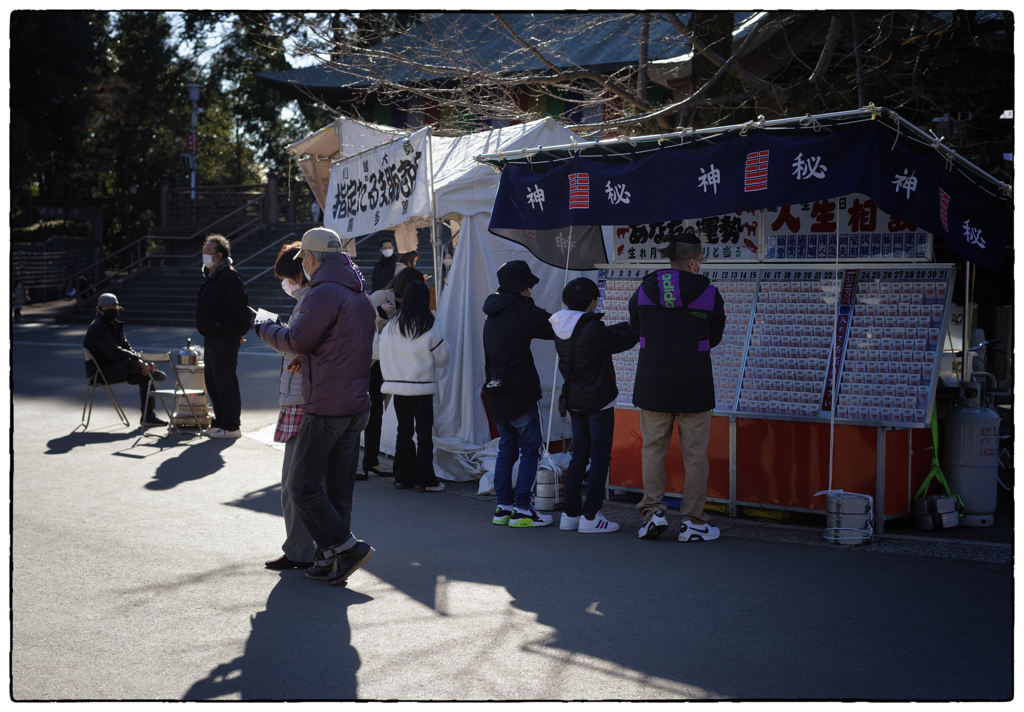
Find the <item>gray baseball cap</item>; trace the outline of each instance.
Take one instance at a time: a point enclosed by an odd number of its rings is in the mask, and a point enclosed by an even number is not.
[[[97,303],[97,307],[102,307],[114,305],[119,305],[116,295],[112,293],[104,293],[99,296]]]
[[[323,227],[318,227],[308,230],[302,237],[300,250],[293,259],[301,259],[306,251],[336,253],[341,251],[341,239],[335,231],[331,229]]]

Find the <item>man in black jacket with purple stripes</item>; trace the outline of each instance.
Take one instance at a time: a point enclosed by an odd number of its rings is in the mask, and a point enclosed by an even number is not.
[[[630,328],[639,339],[640,347],[632,402],[641,412],[643,498],[637,506],[644,520],[638,535],[642,539],[655,539],[668,528],[662,501],[666,483],[665,460],[675,421],[678,426],[685,470],[685,482],[681,507],[682,521],[678,541],[715,540],[720,530],[710,525],[703,510],[706,498],[709,467],[707,453],[715,397],[710,349],[720,344],[725,326],[724,302],[719,292],[700,271],[703,259],[700,239],[689,229],[678,236],[672,235],[660,254],[670,259],[670,268],[647,275],[629,302]]]

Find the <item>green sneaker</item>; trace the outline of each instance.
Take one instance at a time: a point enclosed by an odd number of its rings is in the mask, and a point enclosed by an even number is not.
[[[512,515],[507,526],[518,528],[542,527],[550,525],[553,520],[553,516],[541,514],[533,506],[525,513],[515,510]]]
[[[507,510],[499,506],[495,511],[492,523],[496,525],[507,525],[513,512],[511,510]]]

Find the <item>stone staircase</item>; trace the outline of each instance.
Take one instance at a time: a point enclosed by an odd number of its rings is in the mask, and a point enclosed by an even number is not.
[[[132,325],[149,326],[194,327],[196,300],[203,278],[200,259],[192,263],[174,267],[156,266],[120,284],[104,286],[103,291],[114,292],[125,309],[125,316]],[[233,263],[245,282],[250,304],[253,308],[262,308],[288,318],[295,302],[283,292],[280,282],[274,277],[272,268],[282,240],[293,232],[298,240],[308,225],[279,225],[265,227],[243,242],[232,246]],[[370,236],[358,246],[356,264],[369,286],[374,264],[380,259],[379,243],[391,233],[381,232]],[[65,320],[72,323],[90,323],[95,315],[95,294],[91,300],[78,304]],[[421,231],[418,268],[426,274],[433,274],[433,262],[429,244],[429,231]],[[271,243],[276,245],[250,259],[246,259]]]

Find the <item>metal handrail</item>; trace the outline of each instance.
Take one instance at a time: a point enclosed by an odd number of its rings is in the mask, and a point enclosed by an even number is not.
[[[167,239],[176,240],[191,239],[175,236],[157,236],[149,235],[138,239],[131,243],[102,258],[98,261],[67,277],[65,281],[70,281],[77,277],[82,275],[94,268],[104,263],[111,258],[138,245],[142,242],[148,239]]]
[[[214,226],[239,212],[264,199],[266,195],[260,195],[260,196],[225,215],[194,233],[186,239],[191,239],[197,237]]]
[[[269,249],[289,239],[297,236],[297,233],[289,233],[288,235],[277,241],[270,242],[265,246],[252,254],[240,262],[233,264],[236,268],[240,266]]]
[[[94,268],[103,264],[113,257],[125,251],[136,247],[144,241],[149,239],[172,240],[190,240],[200,235],[205,231],[237,213],[264,199],[265,195],[260,196],[229,213],[187,237],[173,236],[159,236],[149,235],[142,237],[106,256],[66,278],[64,282],[69,282],[77,277],[85,274]],[[257,217],[233,231],[230,235],[255,223],[261,219]],[[109,277],[98,281],[98,284],[106,281],[122,272],[123,268]],[[134,266],[151,255],[147,253],[146,257],[143,257],[130,264]],[[201,251],[187,257],[187,259],[194,259]],[[184,256],[164,256],[173,259],[180,259]]]
[[[272,265],[244,282],[243,285],[247,285],[266,274],[274,269]],[[376,233],[369,233],[356,241],[355,245],[357,246]],[[280,241],[282,242],[290,237],[297,236],[297,233],[291,233]],[[249,259],[256,256],[257,252],[242,262],[235,266],[239,266]],[[271,245],[280,244],[275,242],[260,250],[260,252],[269,248]]]

